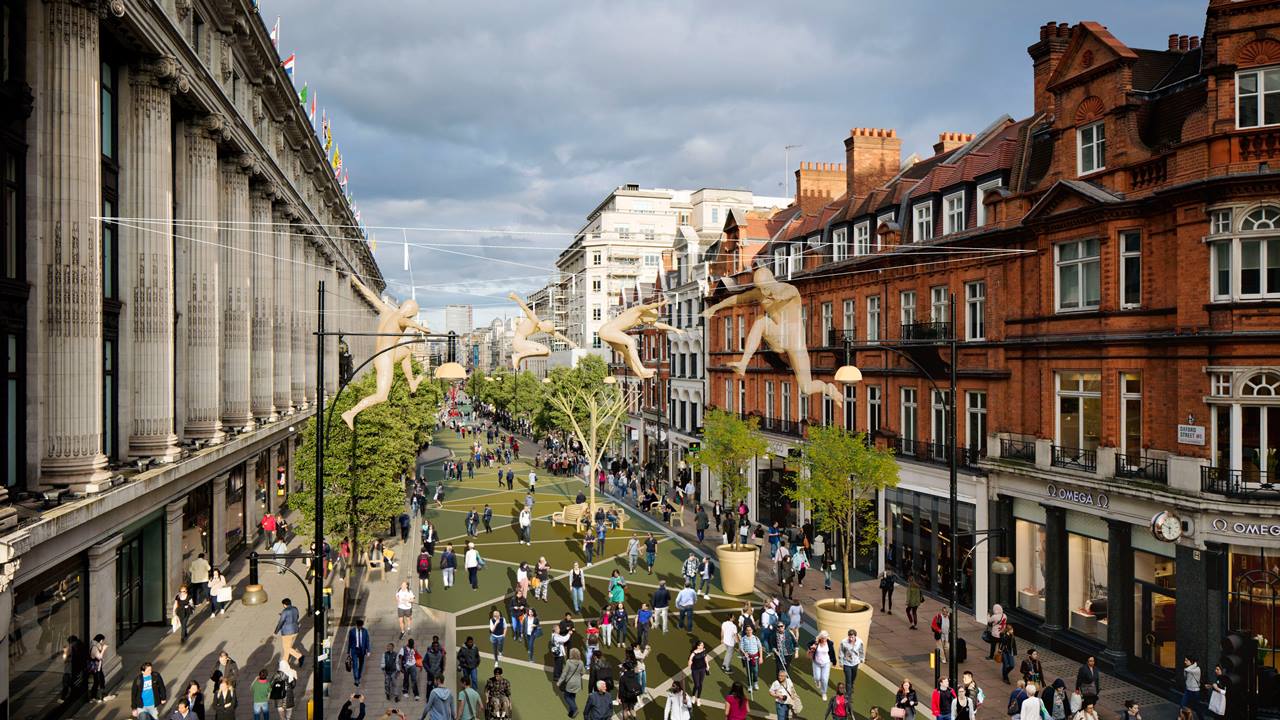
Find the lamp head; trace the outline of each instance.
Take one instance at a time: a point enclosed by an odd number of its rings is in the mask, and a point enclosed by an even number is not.
[[[991,570],[993,574],[1004,576],[1010,576],[1014,574],[1014,567],[1009,558],[1004,556],[997,556],[991,564]]]
[[[848,384],[854,384],[862,381],[863,376],[859,368],[852,365],[845,365],[836,370],[834,378],[837,383]]]

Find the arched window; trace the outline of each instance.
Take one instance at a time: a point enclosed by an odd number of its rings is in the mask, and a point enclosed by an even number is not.
[[[1240,394],[1244,397],[1280,397],[1280,373],[1269,371],[1264,371],[1253,375],[1243,381]]]
[[[1241,231],[1276,230],[1280,220],[1280,209],[1273,206],[1262,206],[1250,212],[1241,222]]]

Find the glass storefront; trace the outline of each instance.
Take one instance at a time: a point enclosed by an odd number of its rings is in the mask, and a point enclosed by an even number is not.
[[[117,551],[116,566],[116,600],[117,644],[122,644],[143,625],[163,623],[165,618],[165,558],[164,521],[162,516],[156,515],[124,531],[122,541]]]
[[[949,516],[949,499],[896,488],[885,490],[886,514],[884,531],[886,565],[894,570],[904,582],[914,576],[924,591],[946,598],[950,597],[951,579],[951,554],[954,550],[953,524]],[[972,554],[975,511],[973,504],[959,503],[959,530],[963,534],[959,541],[961,568],[959,604],[971,608],[973,603],[974,571]]]
[[[1280,597],[1280,550],[1233,546],[1229,553],[1228,588],[1228,621],[1231,629],[1245,629],[1263,637],[1266,645],[1259,650],[1259,665],[1280,669]]]
[[[758,469],[756,520],[767,527],[776,521],[783,527],[798,525],[798,519],[795,507],[787,493],[795,487],[795,471],[785,468],[780,462],[776,468],[762,468]]]
[[[1044,618],[1045,608],[1046,536],[1044,523],[1018,519],[1015,522],[1014,545],[1017,549],[1015,572],[1015,580],[1017,591],[1016,604],[1019,609],[1041,618]]]
[[[1108,601],[1107,569],[1108,563],[1108,547],[1105,541],[1068,532],[1068,607],[1070,611],[1070,626],[1072,630],[1105,642],[1107,637]]]
[[[208,558],[212,509],[212,483],[206,483],[191,490],[186,499],[183,511],[183,530],[182,535],[183,569],[189,567],[191,561],[200,553],[205,553]]]
[[[87,643],[87,573],[84,555],[77,556],[16,587],[9,639],[9,712],[12,717],[37,720],[59,716],[66,707],[60,700],[63,665],[61,653],[68,638],[74,635]]]
[[[1133,552],[1134,560],[1134,654],[1148,665],[1171,673],[1181,669],[1176,647],[1176,586],[1175,559],[1169,546],[1151,548],[1153,552],[1135,548]],[[1135,535],[1135,544],[1156,543],[1145,535]]]
[[[251,523],[256,528],[254,536],[262,534],[260,520],[268,512],[273,471],[270,464],[271,460],[270,453],[265,451],[258,456],[255,471],[254,485],[255,513]]]
[[[225,516],[226,529],[225,546],[228,557],[245,545],[245,466],[241,465],[233,470],[221,481],[225,482]]]

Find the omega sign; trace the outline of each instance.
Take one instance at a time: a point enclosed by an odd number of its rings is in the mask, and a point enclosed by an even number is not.
[[[1263,536],[1280,537],[1280,524],[1271,524],[1260,522],[1245,522],[1241,521],[1230,522],[1220,517],[1212,521],[1212,527],[1215,531],[1224,533],[1229,532],[1239,535],[1252,536]]]
[[[1094,493],[1062,487],[1049,482],[1047,489],[1049,497],[1070,503],[1102,509],[1108,509],[1110,504],[1109,497],[1103,493]]]

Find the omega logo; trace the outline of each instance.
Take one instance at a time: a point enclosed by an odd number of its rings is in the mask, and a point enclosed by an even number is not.
[[[1109,497],[1103,493],[1094,493],[1062,487],[1049,483],[1046,488],[1049,497],[1066,502],[1103,509],[1109,509]]]
[[[1211,524],[1212,528],[1218,532],[1249,536],[1263,536],[1280,537],[1280,524],[1271,524],[1260,522],[1246,522],[1240,521],[1231,523],[1222,518],[1215,518]]]

